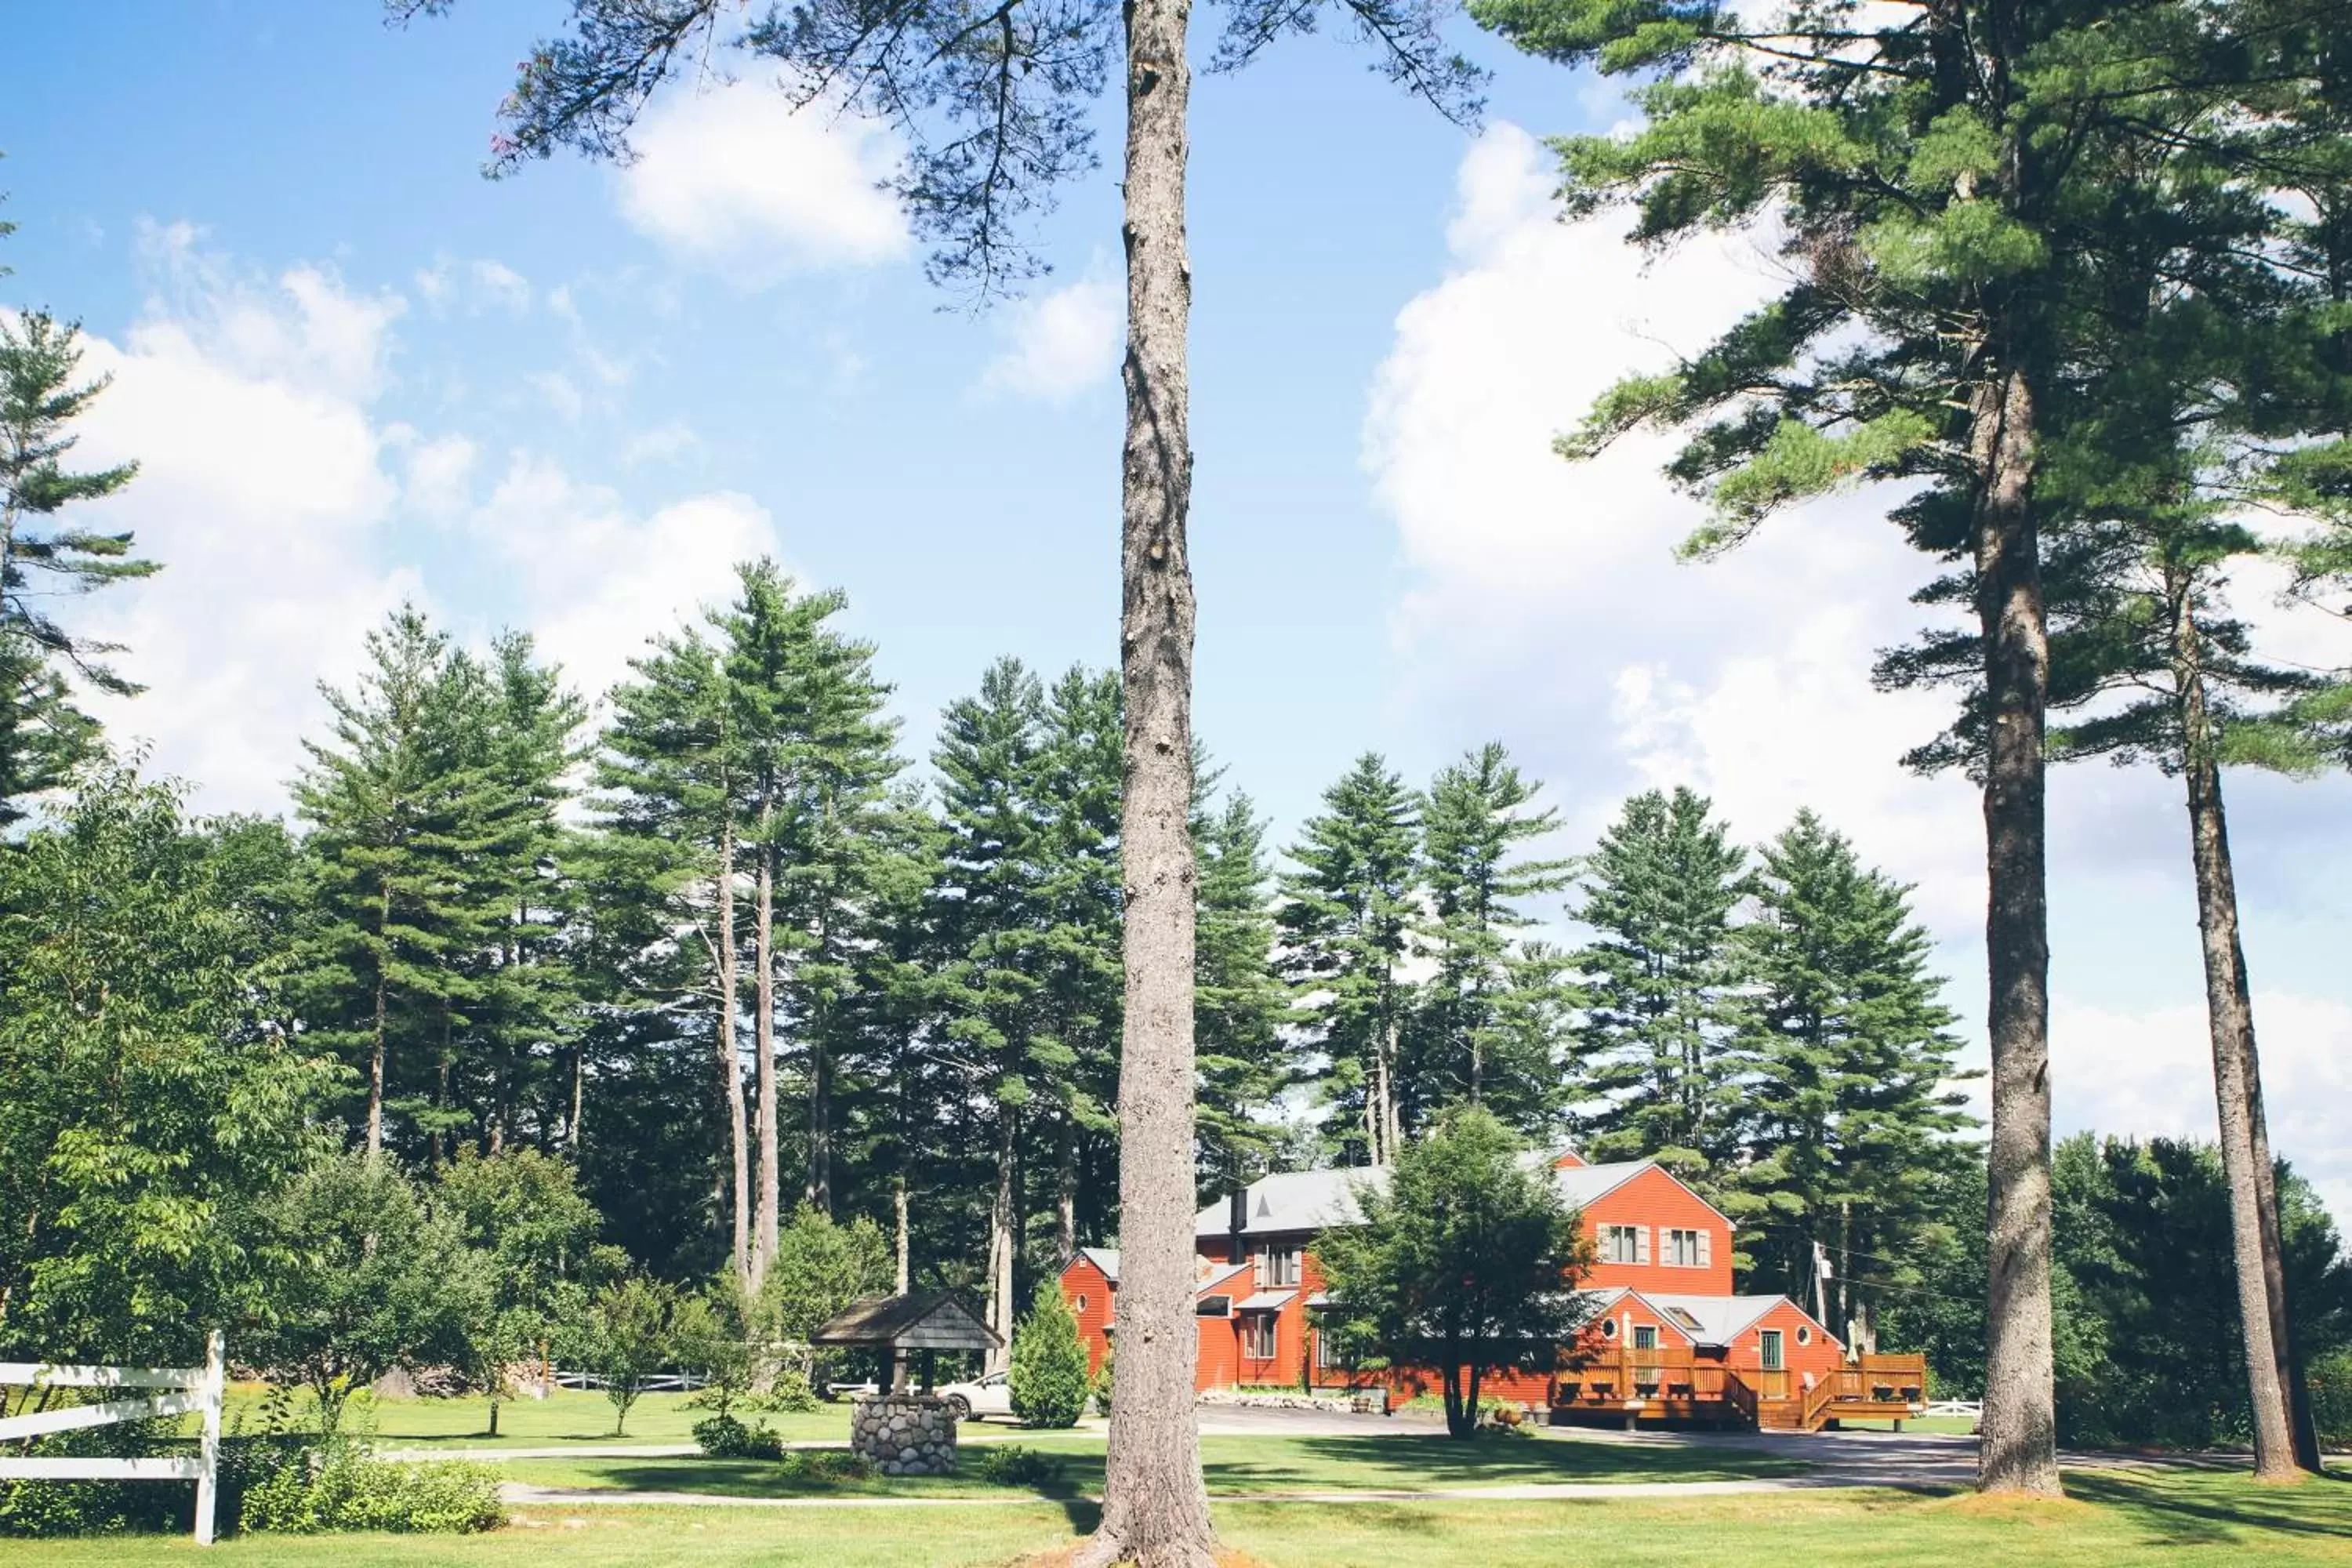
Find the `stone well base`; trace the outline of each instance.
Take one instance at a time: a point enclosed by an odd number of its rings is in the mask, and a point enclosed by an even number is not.
[[[885,1395],[856,1399],[852,1406],[851,1451],[868,1459],[885,1475],[952,1474],[957,1465],[956,1423],[952,1409],[943,1399],[921,1394]]]

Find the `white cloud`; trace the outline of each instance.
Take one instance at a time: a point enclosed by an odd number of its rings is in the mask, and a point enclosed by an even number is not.
[[[1545,153],[1525,132],[1497,125],[1465,158],[1448,240],[1454,265],[1446,278],[1405,305],[1371,393],[1363,452],[1378,500],[1394,519],[1413,584],[1393,620],[1412,710],[1441,730],[1444,751],[1503,733],[1566,805],[1571,835],[1587,841],[1628,789],[1680,782],[1708,790],[1744,837],[1776,832],[1801,803],[1816,804],[1877,858],[1958,912],[1977,900],[1973,850],[1937,830],[1957,795],[1906,778],[1895,759],[1941,722],[1937,699],[1881,699],[1867,682],[1872,650],[1902,637],[1917,619],[1905,596],[1927,572],[1865,497],[1834,500],[1778,521],[1724,563],[1684,565],[1673,554],[1701,513],[1658,476],[1666,444],[1637,437],[1588,464],[1569,465],[1549,449],[1552,437],[1619,376],[1701,346],[1771,290],[1773,262],[1745,240],[1709,237],[1645,262],[1612,222],[1558,223]]]
[[[117,739],[152,741],[155,768],[195,781],[207,808],[274,809],[301,757],[297,738],[320,727],[317,680],[347,679],[357,651],[355,631],[415,586],[412,576],[380,565],[374,537],[398,493],[384,463],[387,435],[371,421],[364,400],[379,379],[396,299],[354,295],[317,268],[293,268],[268,289],[194,252],[194,230],[156,231],[167,269],[162,296],[121,343],[91,339],[84,369],[115,378],[87,416],[79,458],[92,463],[138,460],[139,477],[82,520],[91,526],[135,531],[141,553],[164,563],[158,576],[90,600],[78,625],[129,647],[119,667],[150,689],[136,699],[98,704]]]
[[[1362,453],[1377,500],[1393,520],[1410,586],[1392,616],[1399,717],[1438,755],[1499,735],[1563,806],[1565,847],[1587,846],[1632,789],[1686,783],[1710,795],[1743,840],[1766,837],[1810,805],[1916,892],[1958,1006],[1982,1008],[1983,847],[1979,800],[1965,779],[1911,777],[1898,758],[1948,721],[1948,695],[1876,693],[1867,679],[1875,650],[1907,640],[1928,616],[1907,595],[1935,571],[1885,519],[1886,493],[1835,497],[1776,518],[1721,562],[1682,565],[1672,554],[1701,513],[1658,473],[1669,444],[1640,437],[1584,465],[1563,462],[1549,445],[1613,381],[1700,347],[1779,285],[1779,264],[1753,240],[1708,235],[1647,259],[1623,243],[1618,221],[1558,222],[1547,156],[1529,136],[1507,124],[1489,131],[1463,161],[1446,276],[1404,305],[1370,396]],[[2069,1116],[2116,1131],[2178,1131],[2210,1098],[2210,1068],[2200,1066],[2202,1017],[2179,785],[2154,771],[2082,765],[2053,773],[2050,823],[2058,1092]],[[2241,887],[2257,948],[2279,1143],[2352,1215],[2352,1142],[2341,1124],[2352,994],[2340,965],[2286,961],[2326,914],[2330,889],[2299,890],[2351,839],[2340,786],[2276,785],[2251,778],[2232,784]],[[2236,587],[2239,607],[2263,623],[2265,644],[2313,663],[2352,663],[2342,629],[2307,617],[2283,641],[2270,581],[2249,570]],[[2122,997],[2138,1018],[2092,1014],[2086,1004]],[[2160,1033],[2179,1059],[2144,1056],[2135,1044]]]
[[[1061,289],[1004,309],[999,324],[1006,344],[982,373],[981,387],[1060,404],[1110,376],[1117,366],[1123,323],[1123,300],[1118,281],[1098,264],[1079,280]]]
[[[236,268],[223,258],[200,248],[204,231],[186,222],[164,226],[142,219],[139,247],[152,285],[141,329],[152,338],[176,332],[200,343],[207,360],[251,379],[349,401],[363,401],[380,390],[384,378],[393,322],[405,311],[405,301],[394,293],[365,295],[346,289],[333,271],[310,263],[289,268],[270,283]]]
[[[674,418],[643,430],[633,436],[622,449],[622,460],[627,465],[674,462],[700,446],[700,437],[684,419]]]
[[[562,663],[572,686],[593,699],[626,674],[627,661],[643,651],[647,637],[674,627],[700,605],[722,600],[734,589],[733,565],[758,556],[782,557],[781,543],[771,514],[747,496],[725,492],[690,497],[643,516],[631,512],[611,489],[577,480],[551,461],[519,452],[475,520],[479,539],[510,563],[520,598],[511,623],[535,632],[542,655]]]
[[[619,206],[626,221],[685,259],[751,287],[798,272],[871,266],[905,256],[911,244],[903,213],[884,184],[902,156],[900,142],[887,126],[819,103],[795,113],[777,85],[757,79],[673,95],[659,102],[642,119],[634,139],[639,156],[619,174]]]
[[[463,510],[469,498],[471,477],[478,454],[475,442],[461,435],[453,434],[413,445],[407,451],[404,491],[409,503],[427,514],[448,514]]]
[[[571,376],[561,371],[531,373],[524,380],[537,391],[553,411],[568,422],[576,423],[583,417],[586,404],[584,395]]]
[[[475,287],[484,299],[515,313],[528,311],[532,299],[532,289],[527,279],[509,266],[494,259],[478,259],[471,264],[470,271]]]
[[[2200,1002],[2128,1011],[2057,1005],[2053,1017],[2054,1119],[2061,1133],[2080,1130],[2212,1140],[2218,1135],[2206,1007]],[[2273,1152],[2290,1161],[2320,1192],[2341,1226],[2352,1226],[2352,1153],[2342,1127],[2344,1107],[2352,1104],[2352,1002],[2285,992],[2261,991],[2252,1002]]]

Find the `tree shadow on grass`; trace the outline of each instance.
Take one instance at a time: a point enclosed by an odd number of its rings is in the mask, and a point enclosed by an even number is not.
[[[2335,1474],[2284,1487],[2260,1485],[2244,1477],[2180,1472],[2151,1473],[2075,1471],[2066,1477],[2067,1493],[2077,1500],[2109,1507],[2172,1544],[2223,1544],[2246,1532],[2319,1536],[2341,1540],[2352,1532],[2352,1479]]]
[[[1805,1468],[1777,1457],[1718,1449],[1630,1447],[1533,1436],[1486,1436],[1465,1440],[1432,1436],[1301,1436],[1278,1443],[1263,1437],[1219,1441],[1203,1466],[1212,1491],[1393,1489],[1592,1481],[1732,1479],[1798,1473]]]

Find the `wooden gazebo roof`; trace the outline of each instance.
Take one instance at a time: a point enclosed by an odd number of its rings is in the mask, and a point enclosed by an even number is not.
[[[859,1300],[812,1333],[812,1342],[824,1345],[887,1347],[893,1349],[987,1351],[999,1347],[1003,1342],[948,1291],[935,1291]]]

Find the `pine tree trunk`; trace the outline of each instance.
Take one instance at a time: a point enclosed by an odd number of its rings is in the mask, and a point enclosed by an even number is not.
[[[2247,1036],[2244,1071],[2262,1227],[2266,1287],[2271,1310],[2273,1346],[2280,1358],[2282,1381],[2288,1406],[2295,1461],[2299,1468],[2315,1474],[2323,1473],[2323,1457],[2299,1341],[2293,1332],[2289,1292],[2284,1267],[2284,1251],[2276,1190],[2276,1173],[2268,1141],[2259,1067],[2251,1033]]]
[[[834,1208],[831,1184],[832,1131],[830,1122],[831,1066],[824,1042],[825,1031],[821,1018],[813,1021],[809,1032],[810,1079],[810,1144],[808,1164],[807,1202],[819,1212],[830,1215]]]
[[[1000,1104],[995,1182],[990,1215],[987,1325],[997,1333],[1002,1342],[989,1356],[989,1371],[1002,1370],[1008,1363],[1015,1313],[1014,1287],[1014,1256],[1017,1236],[1017,1194],[1015,1182],[1018,1142],[1018,1112],[1013,1106]]]
[[[385,984],[379,971],[373,991],[373,1022],[366,1117],[366,1152],[371,1156],[380,1155],[383,1146],[383,1110],[384,1096],[387,1032],[387,1003]]]
[[[1196,1340],[1193,1314],[1195,856],[1190,830],[1192,668],[1195,609],[1186,534],[1192,470],[1187,357],[1191,282],[1185,236],[1189,0],[1127,0],[1126,254],[1129,287],[1122,541],[1122,668],[1125,718],[1121,833],[1125,1002],[1119,1087],[1121,1234],[1120,1329],[1100,1529],[1076,1561],[1096,1565],[1131,1560],[1142,1568],[1210,1568],[1215,1539],[1202,1475],[1194,1413]]]
[[[1057,1155],[1056,1184],[1056,1258],[1065,1261],[1076,1254],[1076,1199],[1077,1182],[1076,1161],[1076,1135],[1074,1124],[1065,1116],[1060,1128]]]
[[[1971,444],[1982,487],[1975,521],[1975,559],[1990,725],[1982,806],[1987,828],[1989,1026],[1991,1068],[1986,1390],[1979,1456],[1979,1486],[1987,1490],[2057,1495],[2051,1277],[2051,1108],[2048,1039],[2044,734],[2048,671],[2047,627],[2040,578],[2038,533],[2031,500],[2035,410],[2014,342],[1996,340],[1995,366],[1973,398]]]
[[[582,1144],[582,1130],[584,1112],[584,1073],[585,1046],[575,1046],[572,1052],[572,1064],[570,1112],[566,1127],[568,1147],[575,1162],[580,1154]]]
[[[894,1180],[892,1190],[895,1250],[895,1293],[902,1296],[909,1293],[911,1281],[911,1247],[908,1193],[905,1180],[903,1174]]]
[[[749,1287],[752,1279],[750,1165],[743,1087],[741,1082],[738,1035],[739,973],[735,917],[735,843],[730,822],[721,826],[715,880],[718,932],[716,1058],[728,1120],[731,1173],[732,1262],[737,1279]]]
[[[768,818],[763,811],[755,883],[754,940],[755,984],[755,1075],[758,1140],[752,1285],[755,1290],[763,1280],[778,1249],[780,1230],[780,1178],[774,1039],[773,868],[774,850],[768,836]]]
[[[2252,1413],[2255,1475],[2267,1481],[2298,1479],[2280,1344],[2273,1337],[2273,1321],[2284,1328],[2284,1301],[2274,1300],[2268,1283],[2277,1258],[2267,1254],[2250,1106],[2260,1090],[2249,1075],[2256,1061],[2248,976],[2242,948],[2220,773],[2194,622],[2184,581],[2170,584],[2175,678],[2213,1058],[2221,1158],[2230,1194],[2232,1248]]]

